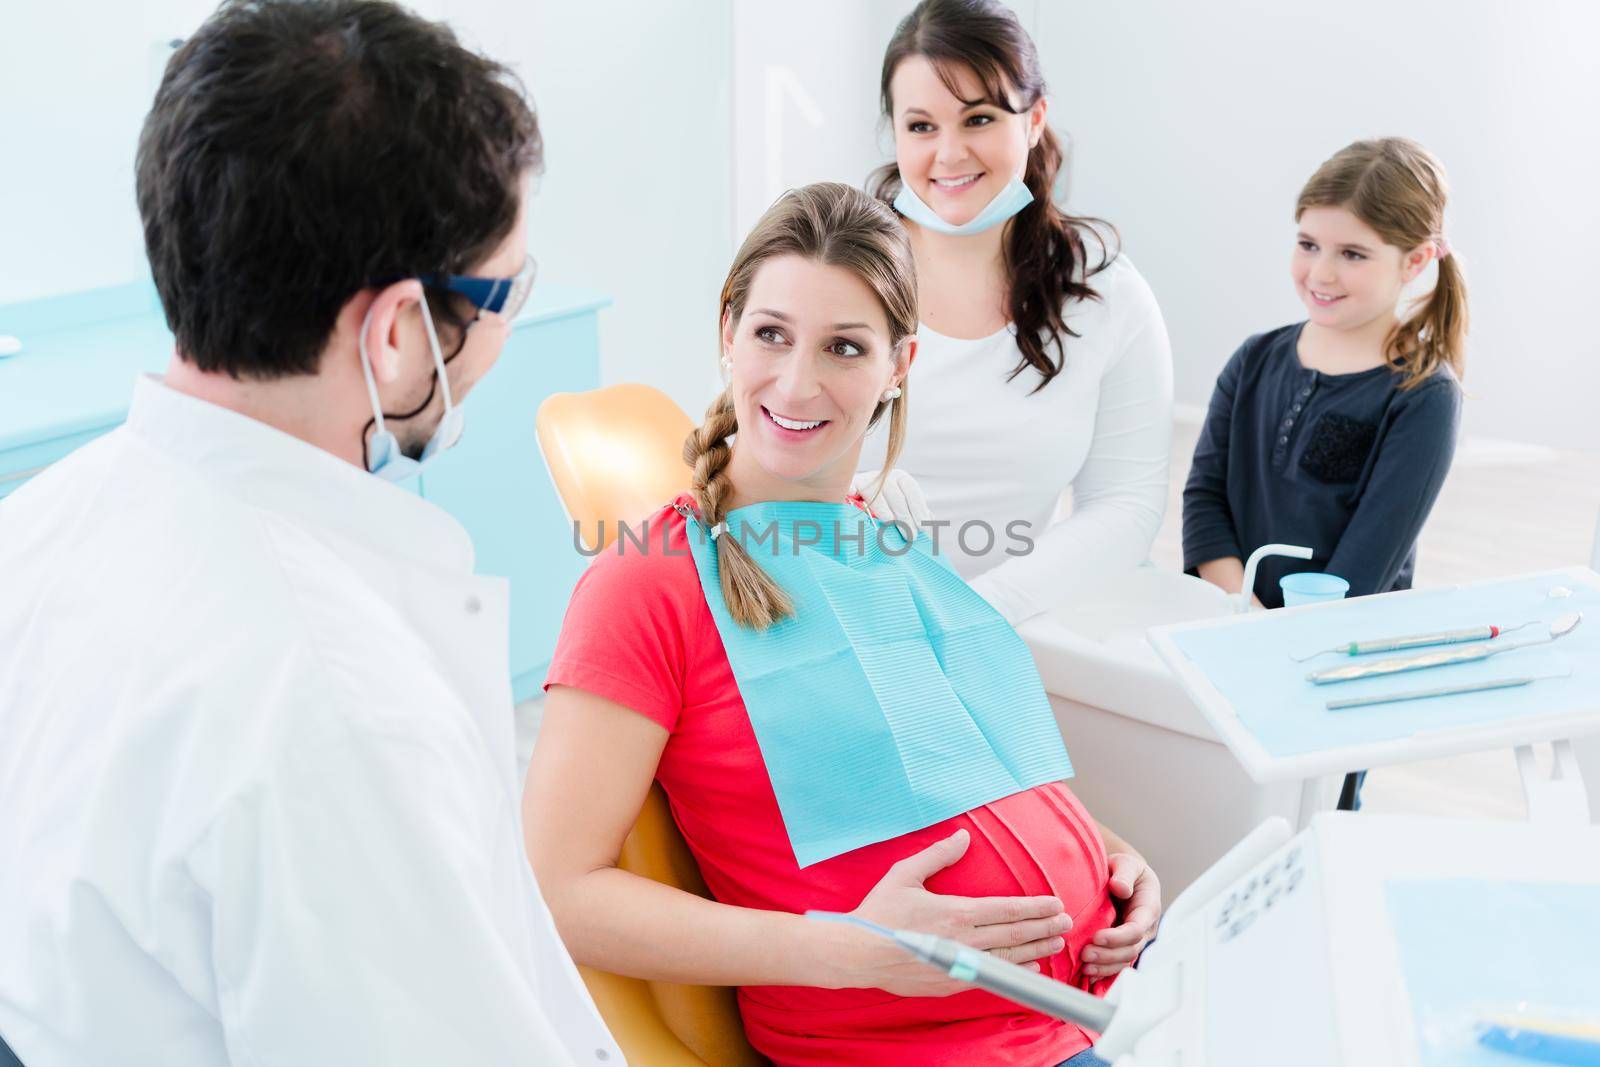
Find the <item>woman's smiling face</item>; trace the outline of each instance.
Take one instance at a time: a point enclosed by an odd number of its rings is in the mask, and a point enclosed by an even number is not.
[[[902,381],[916,350],[914,337],[892,344],[886,313],[872,288],[852,271],[791,254],[770,259],[757,270],[740,317],[725,315],[722,328],[722,354],[732,362],[729,385],[738,424],[734,461],[740,496],[752,500],[786,498],[815,487],[829,493],[836,483],[847,484],[855,469],[865,432],[886,390]]]
[[[957,92],[946,85],[937,68],[925,57],[912,54],[896,66],[890,84],[897,164],[902,182],[948,223],[957,226],[971,220],[1014,179],[1024,175],[1030,150],[1043,132],[1047,104],[1044,98],[1017,115],[987,100],[983,84],[972,70],[958,65],[950,69]],[[1013,89],[1006,87],[1012,106],[1020,106]]]

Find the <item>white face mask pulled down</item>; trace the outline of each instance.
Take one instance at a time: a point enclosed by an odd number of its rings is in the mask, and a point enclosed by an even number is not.
[[[928,230],[953,236],[967,236],[983,232],[1007,221],[1033,202],[1034,196],[1022,180],[1014,176],[1000,192],[971,220],[959,225],[950,224],[928,205],[904,182],[893,203],[895,210]]]

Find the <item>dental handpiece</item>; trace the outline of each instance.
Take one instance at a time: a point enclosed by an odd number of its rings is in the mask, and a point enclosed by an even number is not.
[[[943,970],[957,980],[969,982],[1005,998],[1051,1016],[1078,1024],[1097,1033],[1104,1032],[1116,1011],[1115,1006],[1098,997],[961,943],[935,935],[903,930],[892,930],[849,915],[809,910],[806,917],[828,921],[841,921],[863,926],[893,940],[915,956]]]
[[[1106,1001],[1076,988],[1032,972],[983,951],[934,935],[895,930],[895,940],[914,955],[945,970],[952,978],[973,983],[989,991],[1053,1017],[1076,1023],[1098,1033],[1106,1030],[1115,1011]]]

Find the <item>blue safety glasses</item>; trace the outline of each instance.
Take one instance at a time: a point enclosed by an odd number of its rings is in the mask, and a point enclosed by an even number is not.
[[[514,319],[526,303],[537,273],[537,262],[529,255],[516,275],[509,278],[495,278],[447,274],[422,274],[418,279],[426,286],[454,293],[466,299],[479,310],[499,314],[508,319]]]

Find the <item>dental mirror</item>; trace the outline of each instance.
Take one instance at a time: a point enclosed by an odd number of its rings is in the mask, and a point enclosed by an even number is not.
[[[1582,612],[1576,612],[1559,616],[1551,623],[1549,640],[1554,640],[1569,633],[1577,627],[1582,619]]]

